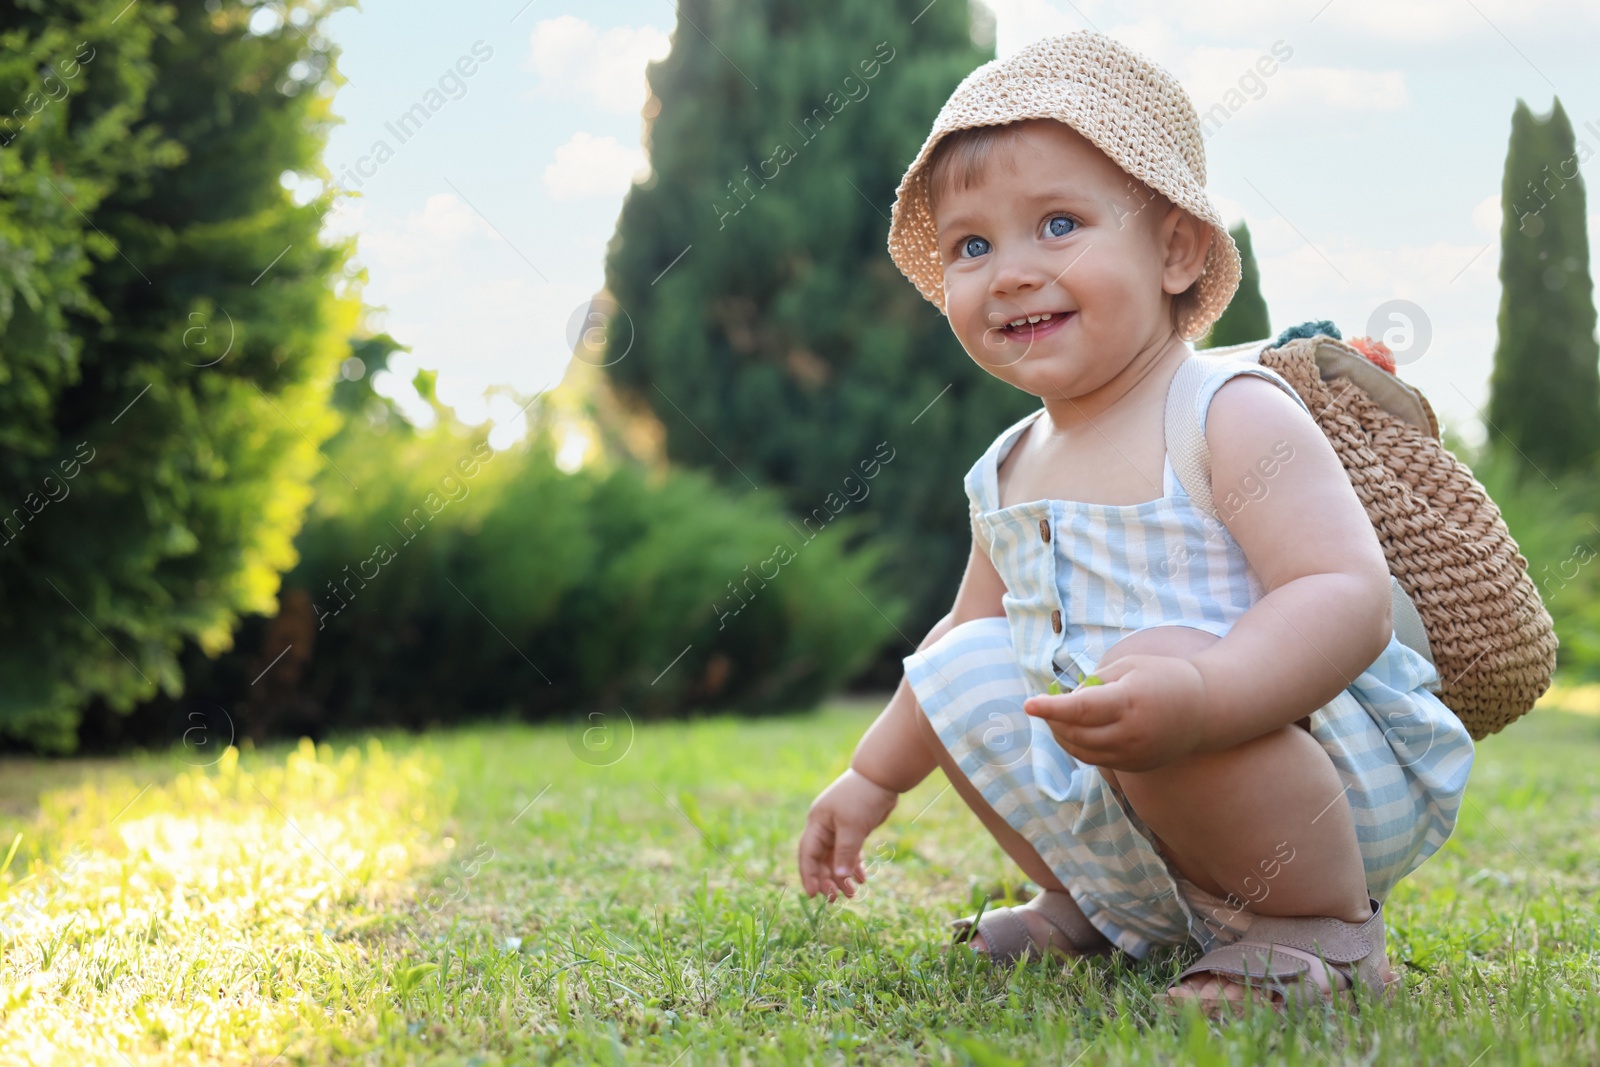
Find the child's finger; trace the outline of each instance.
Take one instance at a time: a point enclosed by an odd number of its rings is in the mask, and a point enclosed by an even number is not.
[[[1084,687],[1067,694],[1029,697],[1024,703],[1024,712],[1056,723],[1079,726],[1100,726],[1115,722],[1121,717],[1126,704],[1126,695],[1122,688],[1111,682],[1100,686]]]
[[[1113,728],[1102,728],[1097,731],[1088,731],[1073,739],[1062,741],[1062,747],[1081,762],[1118,771],[1139,772],[1155,769],[1163,765],[1164,761],[1156,757],[1148,745],[1133,742],[1125,734]]]
[[[1121,758],[1120,732],[1111,727],[1056,726],[1052,732],[1059,744],[1072,756],[1080,762],[1097,766],[1106,766]]]
[[[1110,760],[1114,757],[1101,746],[1086,744],[1070,737],[1058,737],[1058,741],[1066,752],[1080,763],[1093,766],[1108,766]]]
[[[802,835],[799,850],[799,859],[803,883],[808,895],[814,895],[818,892],[826,892],[831,884],[825,873],[827,859],[831,849],[831,836],[818,822],[808,822]]]
[[[813,861],[808,859],[805,865],[803,879],[805,883],[807,895],[813,896],[820,892],[826,892],[826,883],[819,866]]]
[[[1090,749],[1063,744],[1063,748],[1080,764],[1087,766],[1110,768],[1114,770],[1122,769],[1116,766],[1117,760],[1115,756],[1107,752],[1096,749]]]
[[[1079,722],[1079,704],[1074,694],[1031,696],[1024,701],[1023,708],[1026,713],[1053,723],[1070,724]]]
[[[853,896],[854,889],[846,882],[852,874],[860,871],[860,853],[867,834],[855,827],[844,826],[836,829],[833,853],[833,867],[831,873],[834,879],[842,885],[847,896]],[[857,879],[864,882],[864,876]]]
[[[826,865],[819,860],[808,859],[806,873],[803,877],[807,884],[807,896],[813,896],[821,893],[830,902],[836,897],[838,890],[836,885],[826,872]]]

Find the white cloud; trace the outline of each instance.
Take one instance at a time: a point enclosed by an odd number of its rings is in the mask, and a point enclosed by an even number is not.
[[[1263,278],[1270,276],[1264,264],[1271,259],[1286,276],[1296,278],[1294,287],[1308,293],[1369,292],[1383,299],[1399,297],[1421,301],[1442,294],[1462,291],[1475,280],[1495,284],[1498,254],[1488,234],[1463,241],[1438,240],[1425,244],[1369,241],[1360,232],[1301,233],[1275,213],[1251,213],[1248,220],[1256,259],[1263,264]],[[1381,232],[1371,235],[1381,239]]]
[[[1004,57],[1040,37],[1086,28],[1096,29],[1126,43],[1175,70],[1163,57],[1180,55],[1198,38],[1261,41],[1263,48],[1276,37],[1289,36],[1293,44],[1333,30],[1368,43],[1399,44],[1413,49],[1478,36],[1502,43],[1503,33],[1525,51],[1531,51],[1554,25],[1569,33],[1600,23],[1600,10],[1589,0],[1473,0],[1472,9],[1431,0],[1330,0],[1309,0],[1288,8],[1279,0],[1231,0],[1224,4],[1197,4],[1190,0],[1151,0],[1139,5],[1144,14],[1136,23],[1118,22],[1128,11],[1122,0],[1080,0],[1056,6],[1046,0],[987,0],[998,16],[999,55]]]
[[[1387,243],[1381,231],[1368,237],[1358,233],[1309,233],[1315,247],[1275,214],[1255,214],[1248,219],[1273,327],[1279,329],[1312,319],[1331,319],[1347,338],[1384,330],[1383,324],[1373,325],[1373,314],[1390,299],[1413,301],[1425,314],[1433,338],[1421,358],[1401,367],[1401,377],[1421,389],[1444,422],[1470,435],[1486,397],[1495,336],[1498,292],[1498,243],[1487,235],[1462,241],[1439,240],[1423,244]]]
[[[1270,41],[1285,25],[1285,5],[1279,0],[1230,0],[1225,4],[1198,5],[1189,0],[1156,0],[1141,6],[1149,10],[1144,21],[1160,27],[1179,52],[1190,47],[1198,35],[1216,39]],[[1122,13],[1119,0],[1109,0],[1103,7],[1109,10],[1088,9],[1093,14],[1101,14],[1101,23]],[[1105,30],[1109,35],[1123,39],[1122,34],[1129,29],[1124,26],[1115,26]],[[1297,18],[1290,25],[1305,25]]]
[[[1220,102],[1231,111],[1294,111],[1335,109],[1343,111],[1382,111],[1400,108],[1410,102],[1403,71],[1307,65],[1306,53],[1267,28],[1244,39],[1261,39],[1260,47],[1221,47],[1197,44],[1192,39],[1178,36],[1170,23],[1147,19],[1119,27],[1111,35],[1165,68],[1180,82],[1201,116]]]
[[[554,161],[545,168],[544,181],[547,191],[554,200],[569,200],[593,197],[609,197],[625,192],[633,182],[649,177],[649,165],[641,147],[625,147],[616,138],[608,136],[599,137],[580,131],[554,151]]]
[[[1207,192],[1208,196],[1225,226],[1230,229],[1246,217],[1246,212],[1241,202],[1219,190],[1211,187]],[[1255,241],[1255,228],[1251,226],[1252,240]]]
[[[1502,225],[1503,215],[1500,196],[1496,194],[1487,197],[1474,206],[1471,217],[1474,227],[1488,235],[1499,235]]]
[[[1376,42],[1392,42],[1414,47],[1454,41],[1462,37],[1479,36],[1503,46],[1508,39],[1526,52],[1559,25],[1563,34],[1579,33],[1583,24],[1596,25],[1596,8],[1587,0],[1474,0],[1475,14],[1469,15],[1453,5],[1430,0],[1385,0],[1380,4],[1334,0],[1319,19],[1319,25],[1347,30]],[[1517,40],[1518,30],[1530,35]]]
[[[1250,47],[1221,47],[1196,42],[1194,34],[1181,32],[1182,19],[1192,18],[1191,5],[1174,5],[1162,17],[1150,16],[1108,27],[1102,20],[1116,13],[1085,6],[1085,15],[1100,22],[1104,32],[1168,70],[1183,86],[1201,115],[1221,103],[1231,112],[1327,110],[1366,112],[1395,110],[1410,103],[1404,72],[1397,70],[1373,70],[1356,67],[1307,65],[1306,54],[1282,33],[1282,9],[1264,1],[1230,9],[1229,29],[1209,21],[1215,7],[1205,7],[1194,28],[1212,38],[1260,42]],[[998,17],[998,55],[1003,58],[1044,37],[1091,27],[1075,14],[1058,10],[1043,0],[991,0]],[[1268,75],[1259,66],[1265,56]]]
[[[410,213],[403,227],[395,229],[368,228],[361,231],[359,249],[362,260],[409,268],[436,262],[442,256],[452,256],[454,248],[469,238],[490,235],[494,233],[477,213],[452,193],[439,193],[428,197],[421,211]]]
[[[1191,95],[1197,108],[1203,110],[1202,102],[1217,99],[1230,89],[1239,89],[1247,74],[1254,74],[1269,90],[1279,79],[1285,66],[1293,63],[1293,56],[1285,63],[1281,63],[1266,49],[1192,46],[1181,64],[1168,68]],[[1263,54],[1273,61],[1267,67],[1275,72],[1270,76],[1263,76],[1255,66]]]
[[[982,0],[996,16],[996,56],[1003,59],[1038,39],[1089,27],[1078,17],[1058,10],[1045,0]]]
[[[568,14],[538,23],[532,31],[530,56],[523,67],[541,74],[541,89],[562,89],[586,95],[604,110],[625,113],[639,111],[649,95],[644,73],[647,62],[665,57],[670,49],[670,36],[653,26],[620,26],[602,30],[593,24]]]
[[[370,280],[362,296],[368,304],[388,308],[381,325],[413,352],[390,357],[400,379],[408,380],[419,367],[438,371],[438,398],[471,424],[490,419],[507,428],[496,442],[504,445],[524,421],[488,392],[503,383],[526,397],[561,380],[572,352],[566,336],[571,318],[602,284],[603,246],[599,240],[556,251],[540,242],[540,228],[524,230],[507,223],[504,238],[452,193],[430,195],[422,208],[392,222],[369,210],[344,221],[359,226],[358,258],[367,266]],[[557,267],[572,258],[586,267],[565,273]],[[398,382],[387,382],[385,388],[403,394]]]
[[[1280,89],[1275,106],[1325,105],[1329,108],[1347,111],[1375,111],[1394,110],[1405,106],[1409,100],[1404,74],[1398,71],[1379,71],[1350,68],[1318,67],[1296,67],[1286,63],[1271,82],[1275,83],[1271,93]]]

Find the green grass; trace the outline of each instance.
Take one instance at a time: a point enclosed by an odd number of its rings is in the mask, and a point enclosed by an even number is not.
[[[757,722],[720,719],[584,735],[563,728],[491,727],[315,748],[308,743],[230,756],[207,768],[185,767],[182,752],[84,764],[10,761],[0,767],[0,854],[22,835],[0,881],[0,1063],[650,1063],[976,1063],[1592,1064],[1600,1060],[1596,903],[1600,888],[1600,717],[1543,709],[1481,745],[1463,817],[1451,842],[1389,898],[1390,956],[1408,980],[1398,1005],[1360,1018],[1334,1014],[1289,1023],[1265,1014],[1227,1025],[1163,1016],[1151,999],[1193,953],[996,970],[946,946],[946,920],[1018,887],[1021,877],[937,773],[905,798],[867,848],[870,882],[854,901],[828,905],[799,895],[793,848],[810,799],[841,770],[874,707],[836,705],[818,714]]]

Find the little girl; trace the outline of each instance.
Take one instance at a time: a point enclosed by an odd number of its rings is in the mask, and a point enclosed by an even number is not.
[[[797,851],[806,894],[854,895],[864,839],[937,764],[996,840],[1042,890],[1021,907],[985,910],[953,924],[994,961],[1122,950],[1134,956],[1193,938],[1204,952],[1165,995],[1214,1013],[1252,998],[1280,1007],[1392,992],[1399,980],[1386,958],[1381,900],[1451,834],[1474,750],[1464,725],[1434,694],[1439,676],[1427,659],[1395,638],[1385,555],[1340,462],[1298,394],[1275,372],[1239,358],[1196,356],[1190,345],[1224,310],[1239,282],[1239,254],[1206,195],[1204,152],[1194,106],[1170,74],[1102,34],[1081,32],[1040,41],[1007,59],[982,65],[957,87],[899,187],[888,243],[896,264],[947,317],[965,350],[985,371],[1043,400],[1043,406],[1001,433],[965,475],[974,546],[951,611],[904,661],[906,679],[857,747],[849,769],[814,801]],[[1167,390],[1187,358],[1204,360],[1197,401],[1215,501],[1235,501],[1215,516],[1190,500],[1165,448]]]

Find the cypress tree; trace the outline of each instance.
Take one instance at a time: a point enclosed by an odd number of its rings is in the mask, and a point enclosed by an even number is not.
[[[1520,98],[1514,110],[1502,189],[1502,250],[1499,273],[1502,289],[1488,411],[1491,446],[1509,447],[1546,475],[1583,464],[1600,451],[1600,347],[1595,338],[1596,317],[1589,266],[1585,189],[1578,166],[1593,152],[1586,144],[1579,150],[1569,118],[1557,97],[1547,118],[1536,118]]]
[[[1238,288],[1228,306],[1195,347],[1200,348],[1220,347],[1271,337],[1267,307],[1260,290],[1259,268],[1254,257],[1247,223],[1241,221],[1236,227],[1230,228],[1229,232],[1238,248],[1241,259],[1241,278]]]
[[[914,603],[900,629],[913,642],[949,608],[970,547],[970,525],[961,477],[996,434],[1039,402],[976,369],[941,316],[896,269],[885,247],[894,189],[919,148],[940,106],[964,75],[994,55],[987,12],[959,0],[933,5],[917,0],[862,4],[838,0],[683,0],[672,53],[647,71],[653,95],[644,110],[653,177],[628,192],[607,259],[607,287],[633,326],[613,333],[606,372],[620,399],[653,412],[663,426],[670,461],[698,467],[739,491],[768,486],[783,494],[801,535],[809,539],[837,512],[862,515],[867,536],[889,542],[887,583]],[[899,650],[884,661],[881,682],[897,678]]]

